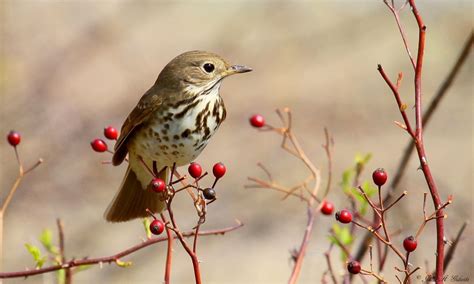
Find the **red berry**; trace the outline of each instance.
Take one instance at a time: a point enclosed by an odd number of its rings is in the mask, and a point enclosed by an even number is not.
[[[348,271],[352,274],[356,274],[360,273],[361,269],[361,266],[359,262],[357,261],[350,261],[347,265],[347,267]]]
[[[349,211],[345,209],[339,211],[335,214],[336,220],[337,220],[342,223],[346,224],[351,222],[352,220],[352,213]]]
[[[334,206],[333,203],[327,201],[323,201],[323,203],[320,210],[325,215],[330,215],[332,214],[334,210]]]
[[[156,219],[152,221],[149,227],[150,230],[152,234],[157,235],[161,234],[164,230],[165,226],[163,222],[160,220]]]
[[[107,126],[109,127],[104,128],[104,136],[108,139],[112,140],[116,140],[118,137],[118,133],[117,129],[111,126]]]
[[[377,186],[381,186],[385,184],[387,180],[388,177],[386,172],[383,168],[379,168],[375,170],[372,175],[373,181]]]
[[[194,178],[196,179],[200,177],[202,173],[202,168],[199,163],[193,162],[189,165],[188,170],[189,174]]]
[[[216,163],[213,167],[213,172],[214,176],[218,179],[224,176],[226,172],[226,168],[224,164],[219,162],[220,163]]]
[[[410,237],[405,238],[403,242],[403,245],[404,247],[407,252],[411,252],[415,250],[417,246],[417,242],[415,238],[412,236],[408,236]]]
[[[107,146],[106,142],[105,142],[101,139],[97,139],[99,138],[95,139],[91,142],[91,146],[94,151],[99,152],[103,152],[107,151]]]
[[[255,115],[254,115],[249,119],[250,123],[253,127],[260,128],[264,126],[265,124],[265,120],[263,116],[258,114],[257,114]]]
[[[13,130],[11,130],[7,136],[7,139],[10,145],[15,147],[16,146],[21,142],[21,137],[20,133],[17,132]]]
[[[165,181],[159,178],[155,178],[150,182],[152,190],[158,193],[164,192],[166,188],[166,184]]]

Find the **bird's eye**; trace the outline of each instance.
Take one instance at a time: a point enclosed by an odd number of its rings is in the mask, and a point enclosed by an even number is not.
[[[215,67],[212,63],[206,63],[203,65],[203,69],[208,73],[210,73],[214,71]]]

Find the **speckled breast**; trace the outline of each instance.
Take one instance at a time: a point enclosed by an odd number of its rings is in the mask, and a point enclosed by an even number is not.
[[[161,166],[171,166],[174,162],[179,166],[189,163],[195,159],[203,150],[211,137],[225,118],[226,113],[223,101],[219,95],[218,88],[204,95],[200,95],[186,101],[174,108],[168,108],[167,111],[153,113],[154,117],[150,119],[148,125],[143,126],[131,142],[133,144],[130,150],[131,154],[136,154],[147,160],[155,160]]]

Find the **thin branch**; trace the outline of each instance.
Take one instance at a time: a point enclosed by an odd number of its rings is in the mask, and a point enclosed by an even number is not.
[[[338,284],[338,282],[335,275],[331,262],[330,253],[328,250],[326,253],[324,253],[326,260],[328,268],[329,273],[331,277],[333,284]]]
[[[174,239],[172,234],[172,230],[167,226],[165,226],[167,237],[167,253],[165,270],[164,281],[165,284],[170,284],[171,272],[172,263],[173,247],[173,241]],[[164,214],[162,212],[160,215],[164,224],[166,224],[167,220]]]
[[[324,199],[330,191],[332,185],[332,181],[333,161],[333,157],[332,153],[334,144],[333,138],[331,137],[327,128],[324,128],[325,138],[325,143],[323,147],[326,153],[328,162],[328,163],[327,186],[322,198]]]
[[[64,263],[66,259],[65,252],[65,246],[64,227],[62,222],[59,218],[55,221],[57,221],[58,232],[59,238],[60,260],[60,264]],[[71,284],[72,282],[72,272],[71,268],[67,268],[66,270],[65,268],[65,283],[67,284]]]
[[[320,207],[322,204],[321,202],[320,206],[313,208],[309,214],[305,231],[301,244],[298,250],[292,272],[290,278],[288,282],[289,284],[293,284],[297,282],[299,275],[309,242],[313,228],[314,222],[316,216],[320,211]],[[309,206],[307,210],[311,210]]]
[[[172,201],[173,197],[172,195],[166,203],[167,207],[167,208],[171,223],[173,227],[174,228],[171,228],[176,234],[181,244],[186,251],[190,257],[192,261],[195,280],[196,284],[201,284],[201,276],[199,262],[197,258],[197,256],[193,251],[188,245],[184,238],[184,236],[180,231],[175,220],[173,211],[170,205]],[[193,236],[196,232],[198,231],[194,231]]]
[[[41,164],[43,163],[43,159],[40,158],[35,164],[28,169],[23,171],[23,167],[20,160],[17,150],[15,146],[15,151],[19,165],[19,172],[18,176],[10,190],[6,198],[1,207],[0,212],[5,213],[11,201],[21,182],[25,175],[31,172],[35,169]]]
[[[396,87],[388,77],[385,72],[382,66],[379,63],[378,68],[377,68],[382,77],[391,90],[395,98],[400,112],[404,121],[406,128],[406,130],[410,136],[414,139],[415,139],[415,135],[416,135],[412,128],[409,120],[405,110],[406,110],[406,106],[402,101],[399,93],[397,88]]]
[[[405,6],[403,6],[399,9],[397,9],[393,6],[389,4],[387,0],[384,0],[384,2],[392,13],[395,19],[401,36],[406,50],[411,63],[413,67],[414,70],[416,67],[413,57],[410,51],[408,43],[405,32],[400,20],[399,14],[398,12]]]
[[[11,278],[26,277],[34,275],[42,274],[63,269],[87,265],[94,265],[106,263],[114,263],[121,258],[149,246],[160,242],[167,241],[168,237],[159,237],[157,238],[147,239],[147,240],[131,247],[116,254],[110,256],[95,258],[89,258],[78,260],[71,260],[60,265],[56,265],[39,269],[14,272],[4,272],[0,273],[0,279]],[[201,236],[216,235],[224,235],[225,233],[233,231],[243,226],[243,222],[237,221],[237,224],[233,226],[221,229],[214,230],[202,231],[198,234]],[[193,237],[195,232],[193,231],[182,233],[181,234],[183,238]],[[173,239],[177,239],[179,237],[174,235]]]

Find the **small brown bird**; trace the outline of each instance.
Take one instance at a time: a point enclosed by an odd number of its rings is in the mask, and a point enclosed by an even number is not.
[[[191,51],[179,55],[166,65],[159,75],[155,83],[142,97],[137,105],[129,115],[122,126],[120,135],[115,145],[115,151],[112,161],[115,166],[122,163],[128,152],[129,158],[129,164],[124,178],[118,192],[105,213],[106,220],[112,222],[119,222],[147,216],[146,208],[154,212],[161,212],[165,205],[158,194],[150,190],[148,186],[153,178],[143,164],[144,162],[151,169],[155,160],[159,170],[167,166],[167,170],[163,172],[161,178],[166,181],[170,167],[175,163],[178,167],[187,164],[194,160],[206,146],[210,138],[225,118],[226,114],[224,103],[219,94],[220,86],[224,78],[233,74],[249,72],[251,68],[239,65],[231,65],[218,55],[203,51]]]

